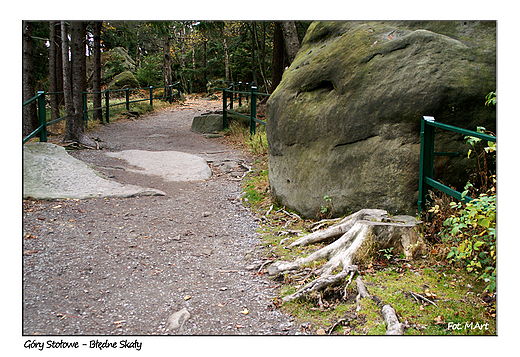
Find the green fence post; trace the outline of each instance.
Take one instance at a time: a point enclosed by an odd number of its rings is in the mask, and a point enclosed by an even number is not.
[[[87,92],[83,92],[83,98],[82,96],[83,104],[83,117],[86,129],[88,126],[88,113],[87,96]]]
[[[105,111],[106,123],[109,123],[109,90],[105,90],[105,98],[106,106]]]
[[[421,210],[425,207],[426,202],[426,198],[428,194],[429,188],[425,181],[426,177],[433,177],[434,155],[434,136],[435,128],[427,123],[429,121],[423,117],[421,124],[421,130],[420,134],[421,138],[420,161],[419,176],[419,188],[418,211],[419,215],[421,214]],[[433,118],[428,120],[435,120]],[[425,118],[431,118],[430,116]]]
[[[251,88],[251,101],[250,122],[250,134],[253,135],[256,133],[256,120],[255,122],[256,116],[256,112],[257,92],[257,87],[253,86]]]
[[[228,128],[227,115],[227,90],[225,89],[223,89],[223,127],[224,129]]]
[[[172,95],[172,86],[174,86],[170,84],[168,87],[168,100],[171,105],[173,100]]]
[[[242,104],[242,93],[239,93],[238,98],[238,102],[239,108]],[[242,91],[242,82],[239,82],[238,85],[238,90],[241,91]]]
[[[45,99],[45,92],[43,91],[39,91],[37,92],[38,96],[38,111],[39,125],[43,126],[40,132],[40,142],[47,142],[47,135],[46,120]]]
[[[234,88],[234,83],[231,83],[230,88],[231,88],[230,95],[230,109],[233,109],[233,105],[234,93],[233,94]]]
[[[151,86],[149,87],[150,97],[150,106],[154,107],[153,106],[153,86]]]
[[[127,88],[125,89],[126,103],[126,110],[129,111],[129,88]]]

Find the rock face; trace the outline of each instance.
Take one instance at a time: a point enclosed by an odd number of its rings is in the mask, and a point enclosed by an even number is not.
[[[420,122],[423,115],[435,116],[437,121],[473,130],[479,125],[495,132],[495,109],[484,106],[486,94],[496,89],[496,22],[314,22],[309,28],[296,59],[285,72],[282,81],[268,101],[266,111],[269,148],[269,175],[272,192],[280,203],[296,210],[306,217],[316,217],[317,213],[331,198],[335,216],[364,208],[384,209],[391,213],[414,213],[417,203],[420,142]],[[442,157],[436,161],[435,177],[459,188],[466,182],[465,167],[461,160],[465,157],[464,138],[456,134],[437,132],[436,151],[459,151],[463,154],[457,159]]]
[[[223,116],[219,114],[211,114],[207,115],[195,116],[192,122],[191,131],[201,133],[211,133],[216,132],[223,130]]]

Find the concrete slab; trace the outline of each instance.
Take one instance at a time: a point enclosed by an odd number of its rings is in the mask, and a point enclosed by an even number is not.
[[[126,150],[118,152],[109,152],[105,154],[108,156],[118,158],[125,160],[131,165],[138,167],[140,169],[125,168],[128,171],[149,175],[159,176],[166,181],[195,181],[208,179],[212,174],[211,170],[204,159],[198,156],[181,152],[173,151],[155,151],[133,150]]]
[[[23,198],[31,197],[37,199],[63,199],[67,198],[78,199],[109,197],[128,197],[140,195],[165,195],[165,193],[159,190],[132,185],[124,185],[114,181],[108,180],[100,176],[87,164],[70,156],[63,147],[48,143],[28,143],[23,146]]]

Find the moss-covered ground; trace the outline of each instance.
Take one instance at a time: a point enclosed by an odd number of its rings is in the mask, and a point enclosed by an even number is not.
[[[483,292],[484,286],[462,268],[454,266],[445,259],[446,248],[439,243],[430,243],[428,254],[413,261],[407,261],[389,251],[381,251],[360,264],[360,273],[372,298],[360,299],[360,311],[355,311],[358,305],[356,301],[357,291],[356,285],[353,281],[344,292],[346,282],[340,286],[328,288],[320,293],[314,293],[306,298],[282,304],[281,298],[294,292],[300,287],[316,278],[312,272],[325,262],[314,262],[297,273],[289,273],[273,278],[280,283],[278,300],[274,304],[293,316],[303,329],[310,333],[340,335],[385,335],[386,327],[381,311],[383,305],[388,304],[394,308],[400,322],[405,324],[405,335],[496,335],[496,296]],[[279,207],[269,194],[267,155],[258,156],[251,173],[243,181],[244,199],[262,221],[259,232],[262,236],[266,258],[290,261],[309,254],[322,247],[324,243],[288,249],[284,247],[299,235],[308,233],[316,220],[303,220],[284,207]],[[435,304],[423,301],[414,293],[426,297]],[[259,274],[267,274],[265,270]]]

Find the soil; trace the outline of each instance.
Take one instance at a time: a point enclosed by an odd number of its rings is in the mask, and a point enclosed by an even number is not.
[[[71,151],[73,156],[90,164],[103,175],[122,183],[155,188],[165,192],[166,196],[49,201],[23,200],[23,335],[157,335],[172,334],[201,335],[223,335],[304,334],[291,317],[276,309],[276,282],[246,267],[261,256],[262,248],[255,216],[241,201],[240,179],[254,158],[215,139],[206,138],[189,130],[193,116],[220,109],[220,102],[189,98],[186,102],[134,119],[119,120],[89,132],[89,136],[100,142],[105,149]],[[194,182],[166,182],[159,178],[128,171],[129,165],[126,161],[104,155],[108,151],[120,151],[129,149],[157,151],[172,150],[198,155],[206,159],[213,171],[211,179]],[[168,318],[185,307],[191,316],[180,329],[168,330]]]

